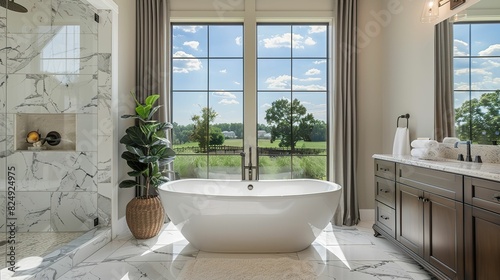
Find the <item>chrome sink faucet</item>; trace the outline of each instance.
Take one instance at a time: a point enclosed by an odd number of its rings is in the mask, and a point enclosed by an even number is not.
[[[466,156],[465,161],[472,162],[471,149],[471,141],[469,140],[465,141],[461,141],[455,142],[454,147],[457,148],[459,144],[466,144],[467,146],[467,152]],[[459,159],[462,161],[463,161],[463,157]]]

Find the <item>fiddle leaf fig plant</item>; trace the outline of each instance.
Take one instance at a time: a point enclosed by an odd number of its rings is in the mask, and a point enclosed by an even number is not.
[[[149,197],[150,188],[156,189],[162,184],[169,181],[169,178],[161,172],[167,164],[173,161],[175,157],[175,153],[170,147],[170,143],[166,137],[167,130],[173,127],[170,123],[162,122],[153,119],[154,114],[158,111],[161,106],[154,106],[160,95],[151,95],[146,98],[143,104],[138,101],[132,93],[136,104],[135,111],[137,115],[123,115],[122,118],[133,118],[138,119],[138,124],[130,127],[126,130],[126,134],[121,138],[120,143],[126,146],[127,151],[123,152],[121,157],[127,161],[127,165],[133,170],[127,173],[130,177],[143,177],[144,180],[124,180],[119,185],[120,188],[127,188],[139,186],[143,188],[145,193],[144,197]]]

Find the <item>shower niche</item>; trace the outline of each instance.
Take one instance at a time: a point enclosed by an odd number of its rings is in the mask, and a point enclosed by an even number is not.
[[[77,143],[76,132],[77,128],[76,123],[76,114],[16,114],[15,119],[15,150],[46,151],[76,151],[76,141]]]

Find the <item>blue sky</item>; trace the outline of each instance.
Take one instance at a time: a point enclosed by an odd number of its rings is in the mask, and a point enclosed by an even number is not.
[[[243,86],[244,82],[243,63],[243,25],[224,25],[200,26],[176,25],[173,29],[172,49],[173,59],[173,120],[182,125],[190,124],[192,116],[201,112],[201,108],[210,106],[219,114],[214,123],[243,123]],[[265,111],[275,100],[283,98],[289,99],[296,98],[318,119],[326,121],[327,57],[327,25],[259,25],[257,30],[258,74],[257,82],[258,94],[258,123],[265,123],[264,119]],[[206,92],[194,92],[198,90]]]
[[[469,28],[469,24],[454,24],[454,56],[475,56],[470,60],[467,58],[454,58],[454,90],[465,90],[468,92],[455,92],[455,107],[459,106],[470,97],[468,90],[479,90],[484,92],[477,92],[472,94],[472,98],[478,97],[483,93],[491,92],[500,89],[500,28],[500,24],[474,24]],[[472,66],[469,72],[469,62]],[[499,58],[491,57],[492,56],[498,56]]]

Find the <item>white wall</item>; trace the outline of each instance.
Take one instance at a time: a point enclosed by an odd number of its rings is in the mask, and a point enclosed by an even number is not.
[[[119,98],[118,102],[119,106],[118,111],[118,115],[131,114],[134,112],[134,104],[129,93],[135,89],[135,33],[136,17],[135,0],[114,0],[119,7],[118,56],[118,88]],[[113,225],[116,234],[127,230],[125,219],[125,208],[127,203],[134,197],[135,193],[134,189],[120,189],[118,193],[118,225]],[[125,161],[119,158],[118,163],[118,170],[117,183],[128,177],[126,173],[130,170]],[[133,124],[133,120],[127,120],[119,118],[118,123],[118,140],[125,134],[126,128]],[[118,144],[118,153],[121,155],[125,148],[122,144]]]
[[[358,1],[358,38],[361,48],[359,52],[358,60],[358,113],[359,126],[358,185],[359,204],[361,209],[374,209],[373,164],[372,155],[376,153],[392,153],[393,138],[395,133],[397,116],[406,113],[410,113],[410,137],[433,137],[434,105],[434,25],[420,23],[420,16],[422,9],[422,1],[401,0],[377,0],[373,1]]]

